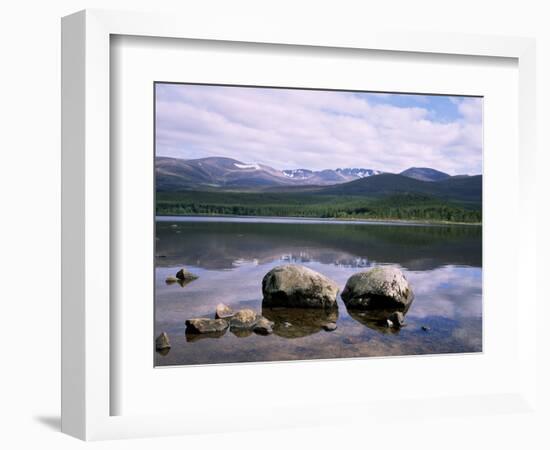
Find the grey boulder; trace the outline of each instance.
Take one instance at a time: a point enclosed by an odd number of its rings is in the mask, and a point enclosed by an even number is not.
[[[335,282],[321,274],[303,266],[290,264],[276,267],[269,271],[262,280],[263,306],[270,307],[315,308],[322,308],[326,309],[337,308],[336,298],[339,289]]]
[[[348,309],[357,309],[361,310],[378,309],[391,309],[404,311],[408,309],[413,299],[413,292],[409,283],[403,274],[398,268],[392,267],[380,266],[367,271],[361,272],[353,275],[349,278],[341,295],[343,301]]]

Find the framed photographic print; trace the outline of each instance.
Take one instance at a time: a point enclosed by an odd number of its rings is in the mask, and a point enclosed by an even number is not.
[[[537,332],[529,324],[536,300],[535,285],[528,283],[529,269],[520,263],[535,251],[535,239],[528,231],[534,222],[529,171],[534,164],[534,45],[531,39],[352,31],[315,35],[296,29],[281,30],[261,23],[210,28],[186,18],[150,14],[85,11],[63,18],[63,402],[62,431],[83,439],[104,439],[375,420],[379,417],[490,414],[505,408],[522,413],[536,396],[534,344]],[[221,392],[237,393],[250,399],[217,409]],[[409,387],[400,390],[406,373]]]
[[[155,293],[156,362],[158,366],[471,352],[482,352],[482,97],[477,97],[196,84],[161,82],[155,84],[155,212],[156,216]]]

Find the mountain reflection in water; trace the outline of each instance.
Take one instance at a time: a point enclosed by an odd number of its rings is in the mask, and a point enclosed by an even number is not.
[[[156,365],[203,364],[248,361],[264,361],[441,353],[478,352],[482,350],[481,283],[481,228],[473,226],[405,226],[356,224],[236,222],[227,219],[216,222],[195,221],[188,217],[185,221],[157,221],[156,259],[155,328],[157,334],[166,330],[173,346],[166,355],[156,354]],[[338,310],[329,312],[262,308],[261,279],[272,267],[287,263],[303,264],[333,279],[343,289],[346,281],[353,273],[381,264],[392,264],[401,268],[412,285],[416,297],[405,317],[406,326],[400,330],[388,329],[383,316],[390,312],[380,314],[349,311],[338,297]],[[185,320],[194,317],[213,317],[216,305],[222,301],[234,309],[251,308],[275,323],[273,335],[261,336],[251,333],[240,336],[228,331],[217,336],[185,336]],[[164,283],[166,278],[184,266],[198,275],[198,279],[186,285]],[[323,327],[327,322],[337,322],[337,329],[328,333]]]

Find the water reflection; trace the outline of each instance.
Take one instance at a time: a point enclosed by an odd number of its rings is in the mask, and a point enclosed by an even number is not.
[[[420,226],[406,227],[402,226],[353,224],[347,225],[318,225],[295,223],[274,224],[268,223],[196,222],[180,222],[175,229],[170,222],[157,222],[156,260],[157,266],[187,265],[214,270],[231,269],[248,262],[263,264],[276,260],[300,263],[317,262],[355,268],[369,267],[373,262],[397,264],[411,270],[428,270],[444,265],[456,265],[481,266],[481,226]]]
[[[175,279],[167,278],[164,282],[168,285],[172,285],[176,284],[183,288],[184,287],[190,283],[196,280],[196,278],[192,278],[183,280],[179,279]]]
[[[333,323],[337,321],[339,316],[337,309],[326,310],[322,309],[283,308],[272,308],[262,307],[262,315],[274,323],[273,332],[278,336],[285,338],[292,339],[311,335],[323,330],[323,327],[329,323]]]
[[[224,330],[216,332],[207,333],[203,334],[191,333],[186,332],[185,337],[187,342],[196,342],[205,339],[218,339],[225,335],[228,329],[224,329]]]
[[[388,326],[388,319],[398,310],[360,310],[348,309],[349,316],[359,323],[367,327],[380,333],[387,333],[398,334],[402,328],[399,327],[392,327]],[[407,311],[402,311],[406,322],[406,315]]]
[[[262,361],[482,351],[481,246],[481,229],[477,227],[416,227],[365,225],[238,223],[179,223],[173,228],[169,222],[157,223],[155,286],[155,335],[168,332],[172,348],[167,355],[156,354],[156,365],[202,364],[247,361]],[[385,321],[392,311],[370,312],[348,310],[338,297],[338,311],[301,310],[262,308],[261,279],[272,267],[289,262],[302,264],[334,280],[342,289],[350,276],[358,271],[381,264],[395,264],[403,270],[415,293],[415,298],[406,315],[403,329],[388,328]],[[249,308],[274,322],[273,334],[266,336],[228,331],[212,335],[185,335],[185,320],[195,317],[213,317],[216,306],[221,301],[235,310]],[[178,283],[166,284],[166,278],[175,274],[183,266],[200,277],[182,289]],[[336,331],[326,332],[323,325],[338,322]],[[422,331],[421,326],[429,327],[429,332]]]

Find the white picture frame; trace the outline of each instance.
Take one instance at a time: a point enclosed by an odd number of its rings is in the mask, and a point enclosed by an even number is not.
[[[110,170],[110,103],[110,40],[112,35],[192,39],[249,43],[280,44],[337,49],[361,49],[418,54],[438,54],[510,58],[518,61],[518,82],[519,182],[517,186],[518,210],[522,217],[512,241],[514,261],[533,261],[529,268],[517,264],[517,280],[526,279],[536,260],[534,186],[529,176],[535,165],[535,44],[533,39],[428,33],[424,34],[338,29],[337,33],[311,34],[302,29],[282,29],[257,22],[235,29],[228,23],[203,24],[194,22],[191,17],[175,17],[170,15],[87,10],[63,18],[62,25],[62,228],[62,431],[84,440],[156,436],[226,430],[262,429],[265,415],[256,412],[246,420],[238,414],[231,420],[224,420],[218,415],[192,417],[188,414],[111,415],[112,382],[110,369],[114,356],[110,338],[116,326],[111,317],[110,300],[111,231],[110,187],[116,174]],[[525,292],[517,315],[518,349],[521,366],[514,390],[491,396],[476,395],[408,401],[406,408],[412,415],[420,410],[422,402],[436,402],[441,415],[470,414],[473,405],[489,414],[500,411],[503,404],[517,413],[536,406],[536,328],[529,325],[531,315],[536,309],[536,285],[525,285]],[[270,427],[306,425],[358,417],[370,417],[381,413],[380,407],[359,402],[332,405],[329,411],[315,413],[317,406],[305,403],[301,408],[279,406],[271,411]],[[383,414],[392,414],[389,405]],[[276,369],[268,366],[263,372]]]

